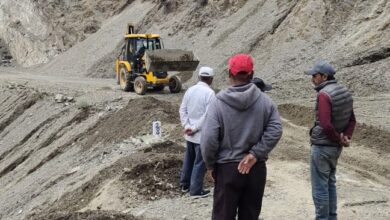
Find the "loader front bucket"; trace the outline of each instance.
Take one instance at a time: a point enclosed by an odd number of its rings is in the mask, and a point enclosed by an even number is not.
[[[145,51],[145,62],[146,70],[154,72],[157,71],[195,71],[199,63],[199,61],[194,55],[192,51],[187,51],[176,49],[159,49],[161,50]]]

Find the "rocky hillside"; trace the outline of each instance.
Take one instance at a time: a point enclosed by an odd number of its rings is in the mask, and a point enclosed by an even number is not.
[[[326,59],[333,63],[339,71],[338,77],[359,95],[365,95],[380,92],[388,92],[390,88],[385,82],[390,79],[388,74],[390,50],[390,2],[385,0],[363,1],[352,1],[316,0],[302,1],[296,0],[290,1],[267,1],[250,0],[246,1],[233,1],[230,6],[219,1],[210,1],[205,7],[200,7],[188,1],[179,1],[175,8],[168,13],[156,8],[144,21],[142,27],[146,30],[164,33],[170,47],[183,47],[195,50],[204,65],[210,65],[217,68],[218,73],[224,73],[226,66],[226,61],[231,54],[239,52],[251,53],[256,59],[256,74],[274,83],[276,88],[283,90],[278,93],[283,96],[290,96],[301,97],[305,94],[294,91],[296,87],[311,89],[306,80],[299,80],[304,77],[302,72],[318,59]],[[219,74],[217,82],[221,87],[224,83],[225,74]]]
[[[275,89],[281,89],[280,95],[301,97],[309,88],[301,72],[318,59],[326,59],[333,63],[339,71],[338,77],[359,95],[367,95],[379,92],[387,92],[390,88],[385,82],[390,79],[388,75],[390,50],[390,4],[388,0],[358,1],[311,0],[307,1],[293,0],[268,1],[264,0],[227,0],[223,1],[209,0],[188,1],[182,0],[126,1],[122,0],[112,1],[70,1],[20,1],[7,1],[3,0],[1,4],[1,37],[9,46],[10,52],[17,62],[26,66],[47,62],[54,56],[67,50],[82,40],[84,44],[52,61],[52,66],[58,66],[59,62],[68,66],[78,65],[83,71],[76,71],[71,68],[60,71],[47,68],[44,72],[68,75],[89,75],[103,77],[112,76],[112,64],[120,43],[126,23],[133,22],[137,24],[139,31],[161,33],[165,40],[166,47],[193,49],[203,65],[210,65],[217,69],[218,75],[217,86],[223,86],[225,82],[226,61],[231,54],[239,52],[251,53],[256,59],[256,74],[275,84]],[[304,88],[302,94],[296,93],[291,86],[283,86],[291,83]],[[91,57],[91,52],[96,55]]]
[[[18,1],[12,4],[8,1],[2,1],[0,18],[1,37],[14,61],[25,66],[49,62],[44,65],[40,65],[33,71],[45,75],[60,76],[114,78],[114,62],[123,41],[123,36],[127,22],[135,24],[139,32],[151,33],[160,33],[164,39],[165,47],[193,50],[203,65],[208,65],[216,69],[215,87],[220,89],[226,86],[227,60],[234,53],[249,53],[255,58],[255,74],[273,84],[272,96],[280,102],[288,102],[292,98],[306,101],[313,95],[310,79],[302,73],[318,60],[325,59],[335,65],[337,72],[336,78],[350,89],[356,97],[366,97],[389,93],[390,67],[390,2],[386,0],[358,1],[310,0],[306,1],[294,0],[281,0],[275,1],[259,0],[190,1],[182,0],[89,1],[48,1]],[[197,79],[194,75],[188,86]]]
[[[30,66],[48,62],[52,57],[65,51],[79,42],[84,40],[89,36],[97,31],[105,20],[122,11],[131,1],[125,0],[118,0],[110,1],[100,0],[96,1],[86,0],[66,0],[62,1],[52,0],[14,0],[16,1],[0,0],[0,38],[4,40],[9,46],[11,53],[19,63],[25,66]]]

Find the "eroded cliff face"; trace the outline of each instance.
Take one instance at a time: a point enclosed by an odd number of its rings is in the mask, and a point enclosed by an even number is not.
[[[1,0],[0,21],[0,31],[1,37],[8,46],[11,53],[18,62],[24,65],[29,65],[41,63],[48,61],[48,56],[56,54],[56,49],[47,43],[49,32],[47,24],[42,17],[37,11],[32,1],[27,1],[19,0],[13,1]],[[52,44],[57,45],[53,41]]]
[[[59,1],[55,0],[17,0],[13,1],[5,0],[0,0],[0,37],[8,46],[10,52],[16,61],[23,66],[30,66],[47,62],[54,56],[66,50],[96,32],[100,27],[105,19],[118,13],[131,1],[123,0],[106,1],[102,0],[97,1],[85,0],[80,1],[70,0]]]

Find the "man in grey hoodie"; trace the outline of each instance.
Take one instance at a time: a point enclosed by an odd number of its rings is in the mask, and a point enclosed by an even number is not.
[[[221,91],[216,97],[211,100],[204,125],[202,130],[201,149],[206,166],[211,172],[215,181],[213,211],[213,220],[226,220],[235,219],[237,214],[239,220],[257,220],[260,214],[266,178],[266,162],[269,152],[275,147],[282,135],[282,128],[279,114],[276,106],[270,98],[256,87],[251,81],[253,77],[253,60],[251,56],[244,54],[238,54],[229,59],[229,78],[231,87]]]

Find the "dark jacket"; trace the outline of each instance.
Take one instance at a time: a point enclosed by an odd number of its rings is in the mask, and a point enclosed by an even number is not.
[[[311,139],[311,143],[315,145],[340,146],[340,141],[331,140],[325,133],[322,128],[320,124],[319,115],[318,96],[320,93],[324,93],[329,96],[331,104],[331,121],[333,126],[337,133],[342,133],[347,129],[350,122],[351,116],[353,113],[353,100],[351,95],[345,87],[338,84],[336,80],[324,81],[321,85],[320,85],[315,88],[318,92],[316,106],[315,110],[316,114],[316,120],[314,125],[310,132]]]
[[[268,157],[268,153],[274,148],[281,137],[282,133],[282,127],[279,114],[276,106],[268,96],[257,88],[254,84],[250,83],[239,87],[231,87],[222,91],[211,101],[202,131],[201,145],[202,155],[207,167],[212,169],[216,163],[222,163],[237,162],[241,161],[246,154],[251,153],[260,161],[265,161]]]

